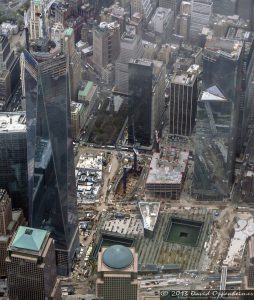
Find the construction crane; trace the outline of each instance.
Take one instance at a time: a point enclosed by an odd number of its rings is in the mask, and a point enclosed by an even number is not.
[[[133,147],[134,159],[133,168],[135,173],[137,173],[137,157],[139,153],[137,149]]]
[[[127,170],[128,160],[126,159],[124,159],[123,164],[124,164],[123,171],[123,188],[124,194],[126,193],[127,185]]]

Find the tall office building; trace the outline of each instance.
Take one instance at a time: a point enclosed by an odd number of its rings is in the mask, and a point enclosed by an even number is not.
[[[131,0],[131,15],[133,15],[135,13],[140,13],[142,16],[144,20],[149,21],[152,15],[153,9],[151,4],[151,0]]]
[[[52,2],[48,0],[31,0],[30,3],[29,25],[29,31],[30,39],[33,41],[39,38],[43,38],[43,26],[46,25],[45,29],[48,28],[48,24],[49,20],[48,21],[47,10],[51,7],[48,7],[48,3]],[[44,15],[45,24],[43,25],[42,18],[43,13]]]
[[[3,277],[7,276],[6,262],[5,262],[7,255],[7,248],[14,232],[15,232],[19,225],[25,224],[24,223],[24,218],[22,210],[12,210],[11,198],[10,198],[5,190],[1,189],[0,190],[0,276]]]
[[[102,9],[100,16],[101,22],[105,22],[110,23],[116,21],[120,24],[120,27],[121,35],[125,30],[126,21],[128,16],[127,10],[126,10],[121,6],[120,6],[119,2],[116,2],[116,3],[109,7]]]
[[[236,14],[237,4],[238,0],[213,0],[213,13],[218,14],[224,15],[228,15],[231,16]]]
[[[120,93],[127,94],[128,94],[129,87],[128,82],[128,64],[131,58],[140,58],[144,55],[144,50],[141,37],[138,35],[136,35],[136,31],[131,26],[127,26],[127,28],[131,28],[134,30],[130,30],[122,35],[120,45],[120,54],[117,60],[116,59],[115,76],[115,91]]]
[[[236,14],[238,15],[242,18],[250,21],[251,28],[253,31],[254,22],[253,17],[254,19],[254,1],[252,0],[239,0],[237,1]]]
[[[190,15],[180,15],[182,16],[177,16],[176,20],[177,24],[176,29],[177,34],[178,34],[183,37],[184,41],[187,41],[189,38],[189,33],[190,19]]]
[[[204,52],[203,63],[203,91],[198,102],[196,131],[195,142],[195,158],[194,171],[193,194],[202,200],[211,199],[220,200],[228,196],[234,176],[234,167],[237,150],[241,149],[240,138],[241,128],[242,124],[239,124],[241,87],[242,83],[242,68],[243,46],[242,42],[238,41],[218,39],[207,41]]]
[[[129,143],[140,143],[143,145],[149,145],[152,143],[155,132],[155,130],[160,130],[162,126],[162,122],[164,121],[165,105],[165,67],[161,61],[141,59],[130,59],[128,70],[129,74],[129,94],[128,117],[128,137]]]
[[[105,300],[138,300],[138,283],[137,279],[138,269],[138,256],[135,252],[134,248],[129,248],[119,245],[115,245],[107,248],[103,248],[99,254],[98,259],[98,272],[96,284],[96,295],[98,298],[101,297]]]
[[[76,194],[74,167],[73,147],[71,133],[70,93],[69,86],[69,70],[66,56],[61,52],[61,46],[57,43],[45,39],[38,41],[36,45],[30,51],[30,53],[25,50],[22,59],[23,77],[26,102],[27,132],[28,185],[29,207],[29,225],[36,228],[43,228],[50,231],[56,243],[56,256],[57,266],[59,274],[65,275],[69,274],[76,249],[79,245],[77,219]]]
[[[203,89],[207,89],[215,84],[222,92],[225,97],[231,101],[234,105],[233,117],[235,121],[234,130],[234,137],[236,140],[236,153],[240,154],[243,141],[243,124],[244,104],[243,77],[243,69],[244,49],[242,41],[218,38],[206,41],[203,58]]]
[[[47,299],[52,300],[61,300],[61,296],[59,282],[57,278],[54,242],[52,238],[50,238],[50,233],[44,230],[21,226],[20,225],[8,248],[8,255],[6,259],[8,279],[8,294],[10,300],[17,300],[15,299],[24,300],[43,300]]]
[[[77,100],[78,92],[81,80],[81,58],[79,54],[77,52],[75,48],[75,43],[74,30],[71,28],[67,28],[64,32],[63,45],[64,53],[66,54],[69,67],[70,89],[71,96],[71,100]]]
[[[254,33],[247,33],[246,35],[245,33],[244,47],[245,51],[243,67],[244,67],[243,72],[244,72],[245,86],[245,98],[244,113],[244,117],[243,132],[245,132],[247,125],[249,121],[249,124],[253,123],[254,115],[254,108],[252,104],[252,100],[254,96],[254,54],[253,56],[254,50]]]
[[[224,198],[228,197],[233,177],[235,156],[233,134],[234,124],[232,116],[234,107],[232,101],[226,98],[216,85],[211,87],[202,92],[198,101],[196,132],[194,141],[195,143],[195,152],[194,175],[192,192],[194,196],[201,200],[221,200]]]
[[[97,24],[93,30],[93,61],[95,66],[100,70],[107,67],[107,65],[115,62],[119,55],[120,51],[120,25],[116,22],[111,23],[101,22],[98,27]]]
[[[180,8],[180,12],[178,16],[176,17],[175,30],[177,34],[182,36],[183,37],[185,41],[189,39],[189,31],[190,23],[191,7],[191,3],[187,1],[182,1],[181,4]]]
[[[190,32],[190,37],[193,41],[194,40],[198,39],[199,35],[201,32],[203,27],[208,26],[212,15],[212,11],[213,5],[211,0],[191,0],[191,11]]]
[[[193,130],[195,123],[196,113],[198,94],[198,82],[197,77],[199,68],[198,65],[193,65],[185,72],[178,71],[173,75],[170,83],[169,104],[169,130],[170,134],[180,135],[187,136],[191,134]]]
[[[158,7],[155,12],[151,19],[150,23],[149,21],[149,26],[156,34],[160,34],[161,36],[165,38],[169,36],[172,33],[173,29],[174,19],[174,15],[173,10],[160,7]]]
[[[27,163],[26,124],[26,117],[24,112],[10,112],[6,113],[0,113],[0,188],[6,189],[12,199],[13,208],[22,208],[27,218],[28,216],[28,209],[27,186]]]
[[[176,16],[178,12],[181,2],[181,0],[159,0],[159,7],[168,8],[169,8],[174,12],[174,16]]]
[[[13,50],[12,50],[7,36],[3,35],[0,34],[0,111],[4,108],[6,103],[14,90],[20,78],[20,69],[19,60],[15,55]]]

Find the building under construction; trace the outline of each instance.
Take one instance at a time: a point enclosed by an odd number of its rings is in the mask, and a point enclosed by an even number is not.
[[[154,197],[157,199],[163,198],[174,199],[174,200],[179,199],[187,170],[189,151],[181,151],[175,148],[165,148],[159,153],[154,153],[151,162],[150,166],[150,170],[148,176],[145,187],[146,197]]]

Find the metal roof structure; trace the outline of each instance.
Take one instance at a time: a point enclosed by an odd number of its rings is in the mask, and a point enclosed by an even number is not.
[[[48,232],[44,230],[31,228],[23,226],[20,226],[17,231],[15,237],[10,246],[13,248],[28,250],[38,252],[41,250],[42,246],[44,243],[45,238],[48,236]]]
[[[124,269],[130,266],[133,262],[133,255],[130,249],[124,246],[120,245],[114,245],[108,248],[107,248],[103,254],[103,263],[108,267],[112,269]]]

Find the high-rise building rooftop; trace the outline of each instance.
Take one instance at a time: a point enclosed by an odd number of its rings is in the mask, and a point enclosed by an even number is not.
[[[211,51],[216,54],[219,55],[225,56],[230,59],[234,60],[238,60],[242,50],[243,44],[241,41],[227,39],[217,38],[213,38],[215,39],[207,40],[207,41],[205,45],[205,50]]]
[[[24,112],[18,113],[7,113],[3,112],[5,113],[0,113],[0,132],[9,132],[22,131],[26,131],[26,117]]]
[[[23,226],[20,226],[14,238],[9,247],[12,250],[18,251],[19,249],[23,252],[25,250],[36,252],[40,252],[41,251],[44,244],[45,240],[47,240],[47,236],[49,236],[49,232],[48,232],[44,230],[31,228]]]

